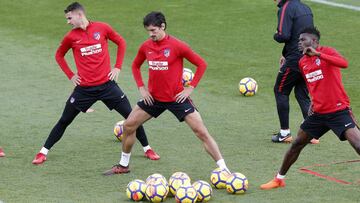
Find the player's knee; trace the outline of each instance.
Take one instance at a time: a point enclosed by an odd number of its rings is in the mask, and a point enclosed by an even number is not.
[[[131,134],[136,131],[135,123],[131,121],[127,120],[124,122],[124,130],[126,134]]]
[[[59,124],[63,126],[67,126],[70,125],[71,121],[72,123],[72,119],[68,119],[61,117],[59,121],[58,122]]]
[[[303,149],[306,145],[307,143],[304,142],[300,140],[295,140],[292,144],[290,150],[294,151],[298,151]]]
[[[207,128],[200,127],[196,127],[198,128],[194,128],[193,131],[197,136],[198,138],[202,140],[206,140],[208,137],[208,133],[206,129]]]

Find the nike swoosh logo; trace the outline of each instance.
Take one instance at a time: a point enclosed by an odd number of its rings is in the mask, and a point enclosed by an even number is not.
[[[187,112],[191,110],[191,108],[187,109],[184,111]]]
[[[121,97],[122,100],[125,96],[125,95],[124,93]]]
[[[281,142],[288,138],[289,137],[285,137],[283,138],[279,137],[279,141]]]
[[[349,124],[345,124],[345,127],[347,127],[353,123],[347,123]]]
[[[75,42],[76,43],[80,43],[82,40],[81,39]]]

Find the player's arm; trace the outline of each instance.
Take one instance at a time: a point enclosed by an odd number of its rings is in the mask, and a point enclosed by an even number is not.
[[[286,4],[279,10],[278,15],[278,24],[277,31],[274,35],[274,40],[280,43],[284,43],[290,40],[291,36],[291,31],[293,24],[291,9],[289,7],[288,9],[288,4]]]
[[[176,95],[176,102],[181,103],[182,103],[190,96],[193,91],[193,89],[197,86],[206,70],[207,66],[207,64],[203,58],[201,57],[188,46],[186,44],[182,44],[179,46],[181,55],[183,57],[196,66],[196,70],[194,79],[190,83],[189,87],[185,87],[184,90]]]
[[[116,62],[114,66],[116,68],[121,69],[123,62],[125,54],[126,48],[126,42],[124,38],[119,34],[111,27],[108,25],[106,25],[107,33],[107,37],[113,42],[117,45],[117,53]]]
[[[132,64],[132,70],[133,76],[139,89],[141,95],[146,105],[152,105],[154,101],[153,97],[151,95],[148,90],[145,86],[142,78],[141,71],[141,66],[146,59],[145,50],[143,46],[141,46]]]
[[[318,51],[312,47],[308,47],[304,49],[303,54],[305,54],[311,56],[317,56],[321,59],[326,61],[334,66],[342,68],[346,68],[348,67],[348,63],[346,59],[338,53],[335,49],[329,48],[328,48],[323,51]]]
[[[182,53],[183,57],[196,66],[196,70],[194,78],[190,84],[190,86],[194,87],[195,88],[197,86],[206,70],[207,66],[207,64],[204,59],[195,52],[188,46],[187,45],[183,45],[182,48]]]
[[[113,42],[117,45],[117,51],[116,62],[113,69],[111,71],[108,75],[110,80],[117,80],[118,78],[118,76],[122,67],[123,62],[125,54],[126,48],[126,42],[123,37],[116,32],[113,28],[108,25],[106,25],[107,37]]]
[[[347,68],[348,66],[348,61],[340,54],[334,49],[330,49],[329,52],[320,52],[319,58],[324,60],[333,65],[337,67],[343,68]]]
[[[68,79],[72,81],[75,86],[80,84],[81,83],[81,79],[78,75],[73,73],[73,72],[70,68],[65,59],[65,56],[68,51],[71,47],[72,42],[71,41],[70,37],[66,36],[65,36],[57,50],[55,56],[55,58],[58,64],[62,70],[68,78]]]

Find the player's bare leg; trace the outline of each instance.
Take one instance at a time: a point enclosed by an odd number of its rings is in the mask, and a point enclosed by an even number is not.
[[[285,175],[291,166],[297,159],[300,153],[305,146],[309,143],[312,138],[306,132],[301,129],[299,129],[297,137],[295,140],[295,141],[291,146],[289,150],[287,151],[283,160],[283,162],[279,172],[281,175]]]
[[[122,151],[126,153],[130,153],[133,146],[136,140],[136,136],[135,134],[138,127],[151,118],[151,115],[150,115],[143,110],[137,105],[134,108],[127,119],[125,120],[124,125],[124,138],[122,142]]]
[[[192,112],[194,113],[189,114],[185,117],[185,121],[190,127],[198,138],[202,141],[205,149],[212,158],[216,161],[220,168],[224,169],[230,172],[228,168],[226,166],[218,146],[216,142],[213,138],[209,133],[203,122],[200,113],[197,111]]]
[[[260,188],[265,190],[272,189],[285,186],[284,178],[287,172],[292,165],[298,159],[299,155],[302,150],[310,141],[312,139],[306,132],[301,129],[299,129],[298,134],[296,139],[292,144],[290,148],[286,153],[284,157],[283,162],[279,171],[276,177],[272,180],[267,183],[260,186]]]
[[[133,146],[136,140],[136,129],[146,121],[153,117],[141,109],[137,104],[124,123],[124,137],[122,141],[122,148],[121,159],[119,163],[120,164],[115,165],[109,170],[103,173],[105,175],[109,175],[126,173],[130,172],[129,168],[129,164],[131,153],[132,146]]]
[[[356,127],[353,128],[348,129],[344,132],[345,137],[351,145],[356,151],[360,156],[360,132],[358,128]]]

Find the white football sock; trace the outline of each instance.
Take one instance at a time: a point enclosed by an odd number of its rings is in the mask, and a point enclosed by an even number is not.
[[[276,177],[278,179],[285,179],[285,175],[281,175],[278,173]]]
[[[45,154],[43,155],[47,155],[49,151],[47,148],[43,147],[42,147],[40,151],[40,153]]]
[[[280,129],[280,132],[281,136],[285,136],[289,134],[290,134],[290,129]]]
[[[225,163],[224,159],[221,159],[216,162],[216,163],[220,169],[224,169],[225,170],[229,173],[231,173],[229,169],[227,167]]]
[[[150,149],[152,148],[148,145],[144,147],[143,148],[144,152],[145,152]]]
[[[127,167],[129,165],[129,161],[130,159],[131,153],[126,153],[122,152],[121,156],[121,160],[120,160],[119,164],[125,167]]]

